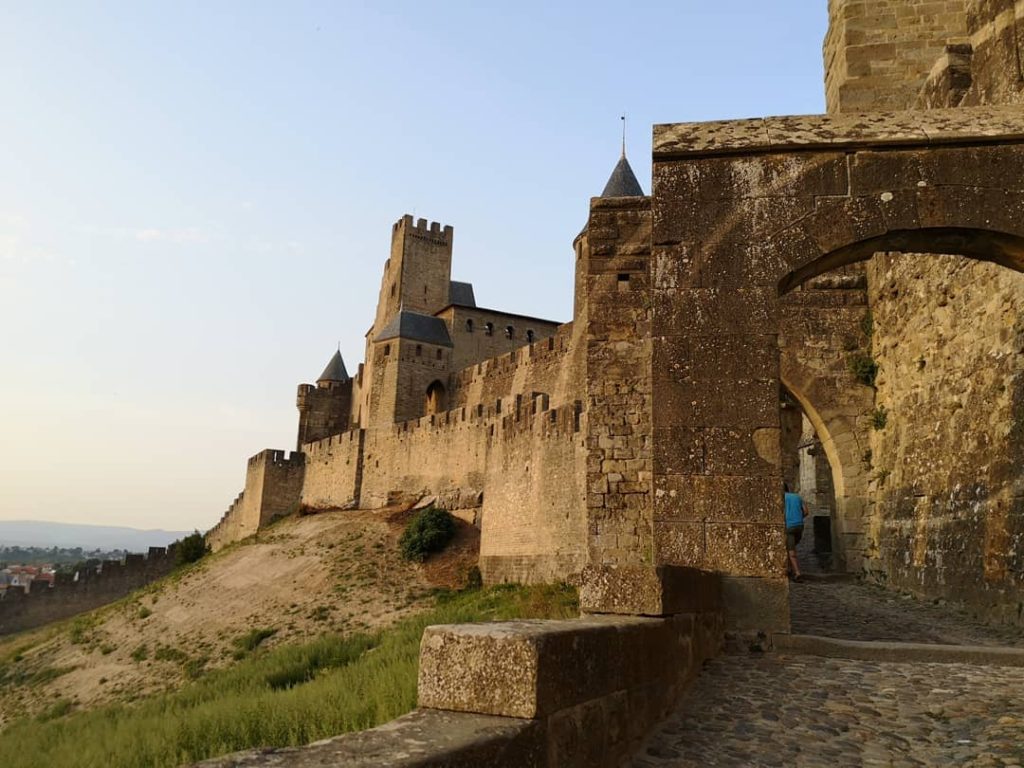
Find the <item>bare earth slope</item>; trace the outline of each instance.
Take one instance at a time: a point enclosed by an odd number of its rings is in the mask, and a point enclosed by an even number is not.
[[[252,539],[205,559],[196,567],[158,582],[121,602],[61,624],[0,640],[0,726],[20,715],[42,712],[65,699],[78,709],[114,701],[127,701],[176,686],[206,669],[228,665],[264,633],[266,645],[298,640],[332,631],[344,633],[381,627],[427,605],[426,598],[436,586],[460,587],[477,559],[478,535],[474,527],[460,521],[457,539],[446,552],[420,567],[399,559],[397,541],[409,512],[392,508],[376,511],[338,511],[281,521]]]

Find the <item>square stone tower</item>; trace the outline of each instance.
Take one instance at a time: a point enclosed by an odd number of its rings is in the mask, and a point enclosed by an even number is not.
[[[947,45],[966,42],[968,0],[829,0],[829,30],[824,43],[827,106],[829,113],[911,109],[934,64],[944,54]]]

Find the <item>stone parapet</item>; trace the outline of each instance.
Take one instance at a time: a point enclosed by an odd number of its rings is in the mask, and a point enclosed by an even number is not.
[[[524,621],[427,627],[422,639],[419,674],[419,710],[372,730],[340,736],[301,748],[252,750],[198,764],[208,768],[346,766],[357,768],[386,765],[404,768],[458,768],[481,765],[496,768],[617,768],[676,703],[705,660],[719,654],[723,639],[722,618],[716,611],[655,618],[605,616],[561,621]]]

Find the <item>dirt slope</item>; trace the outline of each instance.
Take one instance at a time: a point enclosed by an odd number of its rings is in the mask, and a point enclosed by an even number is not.
[[[174,687],[204,670],[230,664],[239,650],[240,638],[254,630],[275,630],[264,645],[288,642],[333,631],[350,632],[384,626],[428,605],[430,592],[437,586],[462,587],[470,567],[476,564],[479,540],[476,528],[460,520],[458,536],[449,550],[420,567],[400,560],[396,541],[410,512],[393,508],[376,511],[338,511],[281,521],[252,539],[215,554],[184,574],[172,575],[123,601],[59,625],[0,640],[0,725],[21,714],[41,712],[65,698],[81,709],[112,701],[129,701],[153,692]]]

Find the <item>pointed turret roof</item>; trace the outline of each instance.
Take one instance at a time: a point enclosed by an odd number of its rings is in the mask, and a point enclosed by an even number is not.
[[[626,157],[624,151],[613,171],[600,197],[604,198],[613,197],[643,197],[644,193]]]
[[[317,380],[317,383],[324,382],[339,382],[343,383],[350,380],[339,349],[334,354],[324,370]]]

